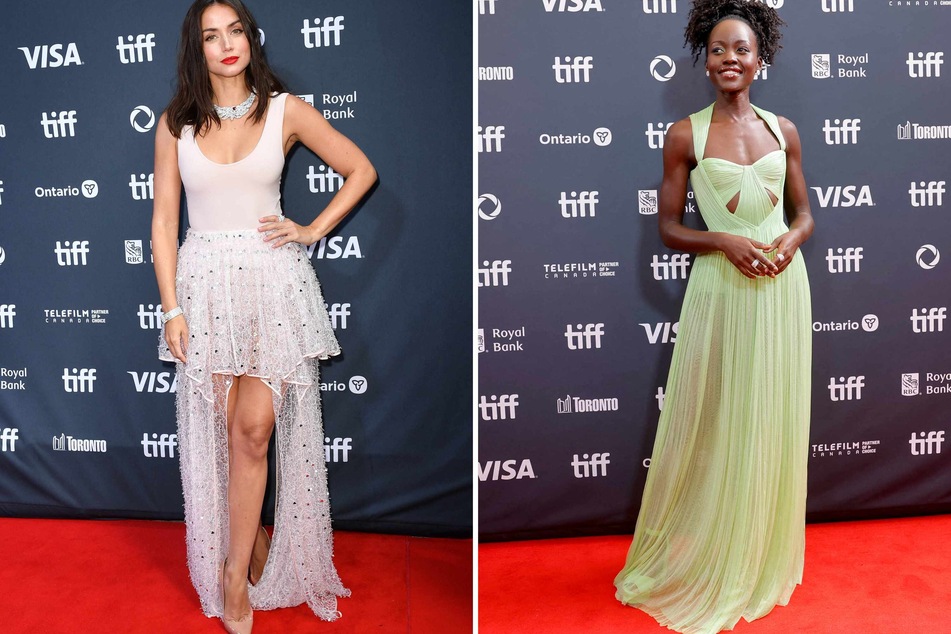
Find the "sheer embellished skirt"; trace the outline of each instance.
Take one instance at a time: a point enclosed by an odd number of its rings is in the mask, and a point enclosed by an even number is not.
[[[177,363],[178,385],[176,398],[179,451],[185,506],[187,553],[190,574],[206,616],[220,616],[222,608],[218,574],[228,548],[228,473],[227,398],[235,376],[256,376],[271,388],[275,419],[277,497],[273,540],[262,578],[248,590],[253,609],[270,609],[307,603],[325,621],[337,618],[336,597],[350,595],[339,579],[332,561],[332,535],[324,453],[318,361],[340,353],[316,277],[303,246],[293,243],[274,250],[257,231],[219,232],[190,231],[177,256],[176,291],[189,328],[186,363]],[[159,337],[159,358],[174,361],[163,338]]]

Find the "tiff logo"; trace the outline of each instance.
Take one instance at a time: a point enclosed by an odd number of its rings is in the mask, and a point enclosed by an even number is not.
[[[657,400],[659,412],[663,410],[665,397],[665,388],[661,386],[660,388],[659,386],[655,395],[655,400]]]
[[[127,64],[147,61],[149,62],[153,61],[152,50],[155,45],[153,32],[146,34],[130,35],[126,36],[127,42],[124,42],[122,36],[118,36],[118,43],[116,48],[119,52],[119,56],[121,64]]]
[[[0,328],[14,328],[14,319],[16,315],[15,308],[16,310],[16,304],[0,304]]]
[[[919,313],[918,309],[914,309],[910,319],[912,323],[912,328],[914,333],[943,332],[943,324],[946,318],[947,307],[933,307],[931,308],[922,308]]]
[[[15,452],[15,446],[18,439],[18,428],[4,428],[0,433],[0,451],[6,452],[8,451]]]
[[[306,176],[309,186],[310,193],[325,193],[338,191],[344,185],[344,178],[330,166],[320,165],[315,172],[313,165],[310,165]]]
[[[611,463],[609,459],[610,453],[593,453],[590,458],[588,454],[584,454],[580,457],[574,453],[571,464],[573,468],[575,478],[583,478],[607,476],[607,465]]]
[[[149,435],[146,431],[141,442],[142,443],[144,456],[148,458],[175,458],[175,450],[178,445],[177,438],[177,434],[162,434],[152,433],[150,440]]]
[[[663,149],[665,137],[666,133],[673,124],[673,122],[665,124],[658,121],[656,129],[654,123],[649,123],[645,134],[648,140],[648,144],[651,149]]]
[[[593,349],[591,348],[601,349],[601,339],[604,334],[604,323],[590,323],[584,325],[578,324],[573,328],[571,324],[568,324],[564,335],[567,341],[568,350]]]
[[[343,22],[344,16],[325,17],[322,22],[319,18],[314,18],[314,26],[310,26],[310,19],[304,19],[303,26],[301,32],[304,37],[304,44],[307,49],[332,46],[340,46],[341,33],[344,28]]]
[[[161,304],[147,304],[149,305],[140,304],[137,314],[139,318],[139,327],[146,330],[157,329],[161,329],[162,325],[161,321],[161,317],[163,313]]]
[[[75,137],[75,125],[77,121],[75,109],[70,111],[50,112],[49,114],[43,112],[41,123],[46,138]]]
[[[56,241],[55,252],[58,266],[87,266],[87,255],[90,251],[89,246],[89,241],[83,240],[81,241],[66,241],[64,242]]]
[[[590,82],[590,72],[593,68],[593,57],[589,56],[577,56],[573,58],[565,55],[563,64],[557,56],[552,67],[555,72],[555,79],[557,83],[586,83]]]
[[[946,181],[933,181],[927,182],[921,181],[917,183],[911,181],[909,192],[912,207],[924,207],[941,206],[943,203],[943,195],[945,192]]]
[[[62,377],[64,384],[64,390],[68,393],[83,393],[87,392],[92,393],[94,390],[94,384],[96,380],[96,369],[92,368],[72,369],[65,368]]]
[[[654,255],[651,264],[654,280],[687,279],[687,270],[691,263],[689,254],[683,253],[670,255],[665,254],[661,257]]]
[[[147,178],[145,173],[140,173],[137,178],[135,174],[131,174],[129,184],[133,200],[151,200],[154,198],[153,194],[154,190],[153,186],[154,182],[154,173],[149,173]]]
[[[941,65],[943,65],[943,52],[917,52],[917,58],[914,53],[909,52],[906,63],[908,67],[910,78],[936,78],[941,76]]]
[[[643,9],[644,13],[677,13],[677,0],[643,0]]]
[[[569,192],[561,192],[561,196],[558,202],[561,210],[561,214],[563,218],[592,217],[596,217],[596,207],[598,203],[599,191],[581,191],[580,193],[573,191]]]
[[[826,118],[823,128],[825,143],[829,145],[852,144],[857,144],[858,140],[858,133],[861,129],[860,124],[862,119],[836,119],[832,122]]]
[[[480,415],[481,419],[485,421],[494,420],[514,420],[516,417],[516,410],[519,405],[518,400],[519,394],[503,394],[501,395],[481,396],[479,405]]]
[[[479,14],[483,15],[487,14],[494,15],[495,13],[496,0],[478,0],[479,8]]]
[[[921,431],[920,436],[914,432],[912,432],[909,442],[911,454],[915,456],[924,455],[940,454],[942,445],[943,445],[945,432],[943,431],[931,431],[927,433]]]
[[[325,306],[329,307],[328,313],[331,319],[331,324],[333,329],[347,329],[347,317],[351,315],[350,309],[351,305],[350,303],[336,303],[328,305],[325,301]]]
[[[853,0],[822,0],[822,4],[821,7],[823,12],[854,12]]]
[[[849,400],[861,400],[865,377],[863,374],[859,376],[851,376],[847,378],[841,377],[836,381],[835,377],[831,377],[828,387],[830,394],[830,399],[834,402]]]
[[[860,271],[860,263],[864,256],[862,255],[863,247],[849,247],[844,249],[840,248],[835,249],[829,248],[827,254],[826,259],[828,263],[828,271],[831,273],[848,273]]]
[[[496,286],[507,286],[509,282],[508,276],[511,271],[511,260],[495,260],[491,262],[484,260],[482,268],[477,269],[479,280],[479,287]]]
[[[478,152],[502,152],[502,140],[506,135],[504,134],[505,126],[477,126],[477,134],[479,141]]]
[[[334,438],[325,437],[324,446],[325,462],[348,462],[350,450],[352,449],[352,438],[342,438],[338,437]]]

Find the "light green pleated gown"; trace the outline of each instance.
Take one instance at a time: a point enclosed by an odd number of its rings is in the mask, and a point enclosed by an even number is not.
[[[806,270],[799,252],[781,275],[750,280],[738,271],[720,251],[695,256],[685,296],[663,406],[637,524],[625,565],[614,581],[618,600],[644,610],[672,630],[689,634],[708,634],[731,629],[741,617],[750,620],[764,616],[776,605],[785,605],[802,577],[810,399],[811,341],[811,301]],[[775,115],[754,107],[778,139],[781,147],[748,166],[703,156],[713,110],[713,105],[690,117],[698,163],[690,178],[700,212],[710,231],[727,232],[769,243],[785,231],[783,196],[786,169],[785,142]],[[740,192],[735,214],[726,205]],[[779,199],[775,207],[767,190]]]

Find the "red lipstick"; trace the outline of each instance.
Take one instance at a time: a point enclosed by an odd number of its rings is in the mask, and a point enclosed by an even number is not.
[[[233,64],[238,61],[239,58],[235,56],[231,56],[233,57],[229,57],[222,60],[222,63],[230,65]]]

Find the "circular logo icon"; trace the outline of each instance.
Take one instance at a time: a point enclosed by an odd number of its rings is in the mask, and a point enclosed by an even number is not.
[[[862,317],[861,324],[863,329],[867,332],[873,332],[877,330],[879,326],[879,320],[877,316],[873,314],[868,314]]]
[[[501,204],[498,198],[492,194],[483,194],[478,199],[476,208],[480,218],[487,221],[495,219],[501,213]]]
[[[936,267],[940,260],[940,253],[934,245],[926,244],[919,248],[916,255],[916,259],[919,266],[924,269],[929,270]]]
[[[676,72],[676,65],[672,58],[666,55],[657,55],[652,61],[650,65],[650,71],[655,80],[662,82],[666,82],[673,78]]]
[[[93,180],[85,180],[81,185],[81,191],[84,197],[89,198],[95,198],[98,194],[98,184]]]
[[[0,265],[4,264],[5,258],[5,253],[4,249],[0,246]]]
[[[350,378],[349,383],[349,388],[352,393],[357,394],[362,394],[366,392],[367,388],[367,381],[365,377],[357,375]]]
[[[772,8],[777,9],[781,8],[784,4],[785,0],[762,0],[764,4],[765,4]]]
[[[144,133],[151,130],[155,123],[155,116],[151,109],[144,105],[139,105],[130,113],[130,122],[133,128],[140,133]],[[139,122],[144,120],[144,124]]]
[[[612,133],[607,127],[599,127],[594,132],[593,136],[595,144],[603,147],[611,144],[612,140]]]

